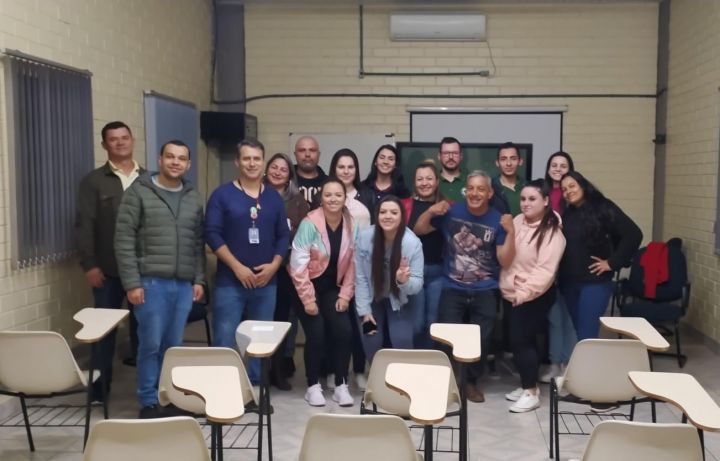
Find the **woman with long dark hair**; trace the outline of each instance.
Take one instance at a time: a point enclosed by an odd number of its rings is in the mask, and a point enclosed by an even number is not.
[[[371,363],[375,353],[388,343],[394,348],[413,349],[413,314],[408,305],[408,297],[417,293],[423,288],[423,255],[421,242],[412,232],[406,228],[403,208],[399,199],[392,195],[383,198],[378,204],[375,213],[376,224],[365,230],[359,235],[356,252],[356,303],[357,313],[362,324],[364,345],[368,359]]]
[[[335,376],[335,390],[332,398],[341,406],[352,406],[354,402],[347,385],[347,376],[350,357],[351,339],[351,328],[348,310],[349,304],[354,294],[355,272],[354,252],[357,228],[345,205],[346,195],[343,183],[334,177],[323,182],[320,191],[320,207],[310,212],[301,223],[293,241],[289,272],[302,304],[297,313],[306,335],[304,356],[308,389],[304,399],[312,406],[324,406],[325,402],[320,381],[321,364],[328,350],[332,351],[331,357],[327,357]]]
[[[406,198],[410,196],[410,192],[406,186],[400,165],[400,161],[397,150],[394,146],[387,144],[379,147],[374,156],[370,171],[363,183],[371,192],[370,199],[371,203],[365,203],[374,217],[375,207],[384,196],[393,195],[400,198]]]
[[[562,375],[571,355],[577,340],[575,328],[564,301],[559,293],[548,315],[548,353],[550,361],[550,365],[540,377],[540,382],[549,383],[553,377]],[[562,177],[570,171],[574,171],[574,164],[570,155],[562,150],[552,154],[547,161],[545,179],[549,192],[550,203],[554,211],[561,215],[567,207],[562,195],[561,184]]]
[[[509,316],[509,338],[515,364],[521,379],[521,387],[506,395],[506,399],[515,402],[510,408],[511,412],[519,413],[534,410],[540,406],[538,382],[539,358],[536,341],[536,336],[546,330],[546,316],[556,297],[555,278],[557,269],[565,247],[565,239],[560,228],[560,219],[550,205],[549,191],[543,179],[530,181],[520,192],[520,203],[521,213],[514,218],[515,238],[515,256],[509,268],[501,270],[500,285],[505,311]]]
[[[568,205],[563,216],[563,232],[567,241],[567,247],[560,265],[559,274],[560,288],[575,326],[578,340],[597,337],[599,330],[599,317],[604,314],[611,296],[613,288],[612,276],[614,272],[627,265],[637,250],[642,240],[642,231],[617,205],[607,198],[589,181],[577,171],[569,171],[561,180],[563,196]]]
[[[437,321],[443,274],[442,259],[444,240],[441,232],[436,230],[419,237],[422,244],[424,259],[424,287],[411,300],[413,307],[415,321],[414,328],[414,344],[416,348],[428,349],[435,347],[429,333],[430,325]],[[419,163],[415,168],[414,187],[414,196],[401,200],[405,213],[407,227],[413,230],[419,216],[442,198],[439,188],[439,177],[436,165],[433,160],[429,159]]]

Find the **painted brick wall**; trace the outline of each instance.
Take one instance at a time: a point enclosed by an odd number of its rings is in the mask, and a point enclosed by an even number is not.
[[[96,142],[95,157],[97,166],[107,159],[100,145],[100,128],[109,121],[121,119],[130,126],[136,138],[136,159],[143,164],[145,156],[144,134],[143,90],[150,89],[195,103],[200,110],[208,108],[210,91],[211,10],[210,0],[134,0],[120,1],[50,0],[32,1],[0,0],[0,49],[8,48],[93,72],[93,110]],[[0,329],[53,329],[70,338],[77,329],[71,317],[78,308],[91,303],[90,291],[76,262],[20,271],[12,270],[10,260],[12,235],[8,164],[7,129],[3,74],[0,68],[0,211]],[[206,155],[200,152],[201,166]],[[198,177],[204,178],[204,165]]]
[[[488,5],[479,10],[486,14],[490,51],[486,43],[390,42],[389,37],[389,10],[378,7],[365,8],[365,70],[381,72],[439,72],[489,69],[493,77],[358,77],[358,9],[351,7],[321,7],[283,8],[253,5],[246,8],[247,97],[269,94],[296,93],[357,93],[458,95],[620,93],[654,94],[656,78],[657,6],[653,4],[611,5],[513,6]],[[263,99],[249,102],[246,111],[258,116],[260,136],[270,151],[288,151],[288,132],[343,133],[395,133],[399,142],[409,140],[409,106],[568,106],[564,127],[564,146],[576,160],[576,166],[631,215],[649,237],[651,228],[654,120],[655,98],[574,99],[561,97],[526,99],[316,98]]]
[[[712,0],[672,0],[670,16],[670,49],[667,133],[667,155],[664,238],[681,237],[684,241],[692,285],[692,295],[688,317],[692,325],[715,340],[720,342],[720,261],[714,251],[717,191],[718,156],[720,122],[720,29],[716,26],[720,20],[720,4]]]

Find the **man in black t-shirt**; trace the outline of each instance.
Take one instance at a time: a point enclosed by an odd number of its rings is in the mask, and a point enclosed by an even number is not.
[[[320,187],[327,177],[324,171],[318,165],[320,154],[318,142],[312,136],[302,136],[297,140],[294,151],[296,162],[297,183],[299,188],[305,199],[312,209],[314,205],[314,199],[320,188]]]

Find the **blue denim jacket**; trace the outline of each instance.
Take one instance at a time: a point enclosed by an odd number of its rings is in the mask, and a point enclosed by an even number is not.
[[[355,302],[358,316],[370,315],[374,291],[371,272],[372,268],[372,251],[375,226],[373,225],[361,232],[356,243],[355,259],[356,273]],[[407,258],[410,269],[410,276],[407,282],[403,284],[398,284],[399,292],[399,299],[391,293],[389,297],[392,308],[395,312],[406,304],[409,296],[416,294],[422,289],[423,283],[424,257],[420,240],[410,229],[406,229],[402,241],[402,257]]]

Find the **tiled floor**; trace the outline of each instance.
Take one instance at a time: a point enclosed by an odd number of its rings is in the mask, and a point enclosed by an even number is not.
[[[502,395],[518,386],[518,379],[512,376],[508,367],[500,366],[498,375],[486,378],[484,384],[487,401],[482,404],[471,403],[469,407],[470,460],[526,460],[530,461],[547,459],[548,403],[547,386],[542,387],[543,403],[539,411],[523,414],[508,413],[508,404]],[[340,413],[358,413],[358,404],[351,408],[339,408],[330,398],[330,393],[326,391],[328,406],[324,408],[310,408],[303,400],[304,388],[302,370],[293,379],[294,389],[289,392],[273,391],[272,396],[275,413],[273,420],[274,460],[288,461],[297,459],[305,422],[310,415],[321,412]],[[37,450],[33,455],[28,451],[23,428],[0,428],[0,461],[40,460],[73,461],[82,460],[82,428],[38,428],[33,432]],[[720,403],[720,369],[717,355],[706,347],[688,340],[686,349],[689,359],[683,371],[694,375],[716,400]],[[111,418],[134,418],[138,413],[133,393],[134,369],[117,364],[117,377],[113,387],[113,401],[111,405]],[[562,459],[580,458],[587,438],[582,436],[561,436]],[[720,435],[706,433],[707,460],[720,460]],[[673,407],[666,404],[658,404],[658,422],[680,422],[680,413]],[[228,461],[255,459],[255,452],[243,450],[227,450],[225,457]],[[659,357],[654,363],[656,371],[678,371],[675,360]],[[650,421],[649,404],[638,405],[638,421]],[[456,459],[456,455],[440,454],[435,456],[439,461]],[[202,337],[198,330],[193,327],[187,336]],[[357,399],[361,395],[356,389],[351,389]],[[100,418],[100,410],[95,410],[94,418]],[[296,363],[301,364],[302,360],[296,358]]]

